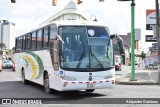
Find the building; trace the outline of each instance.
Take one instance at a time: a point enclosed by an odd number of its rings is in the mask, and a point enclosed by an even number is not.
[[[0,20],[0,43],[4,43],[6,47],[5,49],[12,49],[14,47],[15,33],[15,24],[10,22],[7,20]]]
[[[77,8],[77,4],[71,0],[64,8],[64,9],[60,11],[51,17],[46,20],[39,25],[44,25],[50,22],[55,21],[71,20],[89,20],[84,16],[86,15],[82,15],[84,14]]]
[[[149,64],[155,62],[157,63],[158,61],[158,48],[157,43],[152,43],[152,47],[149,47],[149,51],[147,52],[145,61],[147,62],[147,60]]]

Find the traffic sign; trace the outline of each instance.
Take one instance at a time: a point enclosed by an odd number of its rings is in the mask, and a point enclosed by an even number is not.
[[[157,42],[157,39],[152,37],[154,36],[152,35],[146,35],[146,42]]]
[[[153,29],[153,25],[154,27],[156,23],[156,10],[154,9],[147,9],[146,12],[146,30],[152,30]]]

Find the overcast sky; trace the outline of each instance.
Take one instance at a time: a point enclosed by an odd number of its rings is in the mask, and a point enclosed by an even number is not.
[[[16,36],[18,36],[36,27],[41,23],[58,12],[64,8],[64,6],[71,0],[57,0],[57,6],[52,6],[52,0],[16,0],[17,3],[15,4],[10,3],[10,0],[0,0],[0,19],[5,19],[16,24]],[[117,0],[105,0],[105,2],[99,2],[99,0],[82,0],[83,2],[82,4],[78,5],[78,7],[88,18],[89,20],[91,15],[95,15],[98,20],[98,21],[103,22],[110,28],[111,32],[112,33],[116,33],[122,35],[122,34],[126,34],[131,31],[130,23],[131,19],[131,9],[130,11],[131,5],[130,7],[131,2],[117,2]],[[151,46],[151,43],[146,43],[145,40],[145,35],[150,34],[152,34],[152,31],[147,31],[145,30],[146,22],[146,9],[155,9],[155,0],[135,0],[136,4],[135,9],[135,28],[139,28],[141,29],[141,33],[142,39],[141,37],[141,42],[143,45],[144,51],[146,51],[149,49],[147,48]],[[77,2],[77,0],[72,1]]]

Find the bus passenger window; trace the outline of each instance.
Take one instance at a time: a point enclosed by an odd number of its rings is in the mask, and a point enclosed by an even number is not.
[[[57,34],[57,29],[55,25],[51,25],[50,28],[50,48],[53,48],[53,43],[55,38]]]
[[[24,35],[22,39],[23,45],[23,50],[26,50],[26,46],[25,35]]]
[[[41,49],[42,47],[42,30],[39,30],[37,33],[37,49]]]
[[[43,47],[48,47],[48,38],[49,32],[48,31],[48,27],[44,29],[44,40]]]
[[[31,49],[35,49],[36,47],[36,32],[33,32],[32,35],[32,45]]]
[[[16,51],[18,52],[22,51],[22,37],[20,37],[16,39]]]
[[[31,34],[28,34],[26,37],[27,42],[26,40],[27,51],[28,50],[30,50],[31,44]]]

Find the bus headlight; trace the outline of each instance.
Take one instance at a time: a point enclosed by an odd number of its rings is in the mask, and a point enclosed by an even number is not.
[[[104,79],[108,79],[113,78],[113,75],[108,75],[104,77]]]
[[[62,79],[70,81],[75,81],[77,78],[69,76],[61,76]]]

